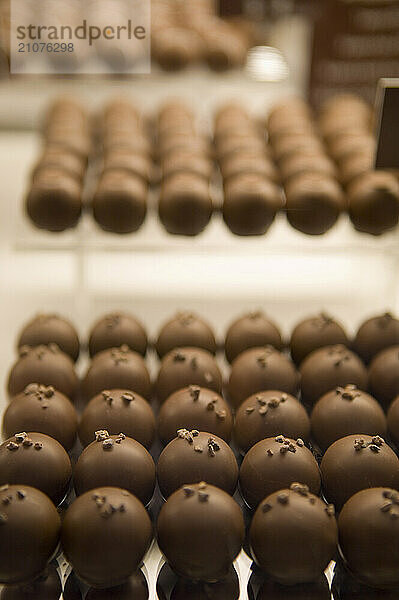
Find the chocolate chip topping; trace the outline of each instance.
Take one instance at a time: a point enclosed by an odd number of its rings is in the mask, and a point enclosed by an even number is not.
[[[384,440],[379,436],[373,436],[370,442],[365,442],[362,438],[354,440],[354,448],[356,451],[360,451],[363,449],[369,448],[372,452],[376,453],[380,453],[380,449],[384,444]]]

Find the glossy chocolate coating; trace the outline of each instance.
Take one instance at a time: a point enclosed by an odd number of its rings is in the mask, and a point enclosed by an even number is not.
[[[73,325],[66,319],[55,314],[42,314],[37,316],[24,326],[18,338],[17,347],[28,346],[33,347],[53,343],[57,344],[60,350],[71,357],[76,362],[80,351],[80,344],[78,335]]]
[[[279,490],[267,497],[259,506],[252,520],[249,536],[252,554],[256,562],[265,573],[279,583],[285,585],[293,585],[318,581],[331,560],[335,557],[338,535],[334,507],[325,503],[310,492],[306,485],[294,482],[289,489]],[[287,553],[287,548],[293,550]]]
[[[48,386],[52,386],[70,399],[75,399],[79,385],[79,381],[75,372],[72,359],[67,355],[60,351],[56,344],[49,344],[47,347],[42,345],[32,348],[24,346],[19,349],[19,358],[14,364],[10,371],[8,379],[8,393],[10,397],[15,396],[20,393],[31,383],[39,383]]]
[[[159,357],[163,358],[167,353],[176,348],[181,347],[196,347],[204,349],[213,354],[216,354],[216,342],[214,333],[208,323],[196,314],[189,312],[180,312],[161,327],[156,344],[156,350]]]
[[[349,384],[326,393],[319,399],[313,408],[311,416],[312,437],[323,452],[335,441],[346,436],[357,433],[364,434],[386,436],[387,424],[384,412],[376,400],[370,395],[351,384]]]
[[[388,348],[382,351],[375,356],[370,364],[369,371],[370,390],[380,403],[385,407],[389,405],[399,393],[399,344]]]
[[[200,432],[196,430],[189,431],[185,429],[177,430],[177,435],[165,448],[158,459],[157,468],[157,477],[160,490],[164,498],[168,497],[183,485],[205,481],[222,489],[230,494],[234,493],[238,478],[238,465],[233,452],[226,442],[220,438],[208,432]]]
[[[232,365],[228,387],[229,397],[231,403],[236,408],[245,400],[250,396],[258,392],[266,390],[278,390],[295,395],[297,391],[299,380],[298,374],[293,364],[290,359],[271,346],[250,348],[244,351],[235,358]]]
[[[171,394],[162,405],[158,417],[158,432],[161,440],[165,445],[174,439],[179,429],[206,431],[221,438],[227,442],[230,441],[233,425],[233,419],[230,407],[222,397],[212,390],[194,385],[190,385]]]
[[[14,397],[3,415],[3,432],[7,438],[20,431],[32,431],[45,434],[57,440],[66,450],[70,450],[75,442],[78,424],[77,412],[68,398],[50,386],[45,386],[37,384],[29,384],[23,392]]]
[[[28,583],[40,576],[55,553],[59,542],[60,526],[60,518],[54,505],[47,496],[37,489],[24,485],[6,485],[0,486],[0,553],[1,557],[0,566],[0,582],[4,584],[21,584]]]
[[[389,434],[397,447],[399,444],[399,395],[392,403],[389,408],[387,415],[387,421]]]
[[[0,600],[59,600],[62,592],[61,581],[55,566],[52,564],[41,576],[31,583],[19,586],[6,586],[0,593]]]
[[[155,467],[154,462],[150,454],[139,442],[122,434],[111,435],[105,430],[96,431],[96,440],[85,448],[77,461],[74,472],[74,483],[76,494],[80,495],[92,489],[99,487],[118,487],[127,490],[147,506],[153,494],[155,485]]]
[[[291,357],[298,366],[312,351],[322,347],[337,344],[349,345],[349,341],[346,333],[342,325],[324,312],[316,316],[307,318],[299,323],[294,329],[291,335],[290,346]]]
[[[137,570],[150,544],[152,537],[152,527],[150,519],[142,503],[127,491],[111,487],[92,489],[76,499],[66,512],[62,527],[61,542],[65,554],[79,578],[92,587],[110,587],[122,584]]]
[[[276,325],[261,311],[253,311],[242,316],[235,320],[229,327],[226,333],[225,342],[225,352],[227,360],[231,363],[241,352],[253,347],[269,345],[273,346],[278,350],[282,350],[283,344],[281,334]]]
[[[143,573],[140,569],[124,583],[117,587],[101,589],[90,588],[86,597],[86,600],[148,600],[149,594],[147,582]]]
[[[348,384],[353,384],[363,390],[368,390],[368,377],[366,368],[358,356],[342,345],[334,345],[332,346],[326,346],[310,353],[302,363],[300,368],[302,399],[306,404],[312,405],[323,395],[339,386],[344,386]]]
[[[125,388],[144,397],[146,399],[150,399],[151,389],[150,377],[145,363],[141,355],[136,352],[131,351],[128,346],[124,344],[118,348],[110,348],[97,353],[93,358],[90,366],[82,383],[82,389],[85,400],[89,400],[104,390],[117,389]]]
[[[374,436],[355,434],[339,439],[330,446],[323,457],[320,467],[322,475],[324,494],[327,500],[335,504],[336,508],[340,510],[346,501],[357,492],[367,488],[385,486],[395,488],[399,487],[399,460],[394,452],[380,436]]]
[[[112,435],[116,435],[123,430],[127,436],[136,440],[148,449],[152,445],[155,435],[155,419],[154,414],[148,402],[139,395],[128,390],[114,389],[104,391],[92,398],[84,410],[79,426],[79,439],[84,447],[94,441],[96,430],[106,429]]]
[[[171,351],[165,355],[162,360],[157,380],[156,387],[158,401],[162,403],[174,392],[189,385],[196,385],[208,388],[220,393],[222,390],[222,376],[214,356],[205,350],[199,348],[187,347],[182,347]]]
[[[340,550],[350,570],[359,580],[372,587],[379,588],[391,587],[399,584],[399,499],[397,490],[381,487],[360,491],[349,499],[341,511],[338,521]]]
[[[307,442],[310,436],[310,423],[309,418],[304,407],[294,396],[280,391],[270,390],[252,395],[240,405],[235,415],[234,438],[237,445],[241,452],[245,453],[254,445],[263,439],[277,436],[281,434],[286,437],[293,439],[301,439]]]
[[[280,489],[288,487],[294,482],[299,480],[304,482],[315,495],[319,493],[321,484],[319,468],[315,459],[310,451],[305,446],[303,440],[293,440],[280,435],[275,437],[263,439],[252,447],[245,456],[240,469],[240,487],[243,497],[250,508],[255,509],[265,497]]]
[[[118,347],[124,344],[128,346],[131,350],[145,356],[147,349],[147,335],[142,323],[133,316],[129,314],[121,312],[116,312],[105,315],[94,324],[90,332],[88,344],[91,357],[100,352],[109,348]]]
[[[391,346],[399,345],[399,319],[395,318],[389,313],[388,313],[371,318],[362,323],[358,330],[353,343],[354,349],[365,363],[369,363],[373,357],[381,351]]]
[[[157,525],[159,546],[173,570],[179,575],[192,579],[213,582],[221,579],[227,575],[231,566],[241,549],[244,539],[244,522],[240,506],[223,490],[202,482],[185,486],[174,493],[163,506],[159,514]]]

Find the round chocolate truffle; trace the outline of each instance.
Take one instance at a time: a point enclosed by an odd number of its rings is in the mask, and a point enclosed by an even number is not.
[[[388,348],[377,354],[372,361],[369,368],[369,379],[371,392],[384,407],[387,407],[399,393],[399,344]]]
[[[394,452],[380,436],[358,435],[347,436],[336,441],[327,449],[320,466],[322,476],[324,495],[330,501],[340,510],[346,501],[357,492],[367,488],[383,486],[398,488],[399,484],[399,460]]]
[[[399,183],[396,177],[392,173],[381,171],[370,171],[370,172],[358,177],[348,189],[349,216],[356,229],[359,231],[375,235],[380,235],[387,231],[396,227],[399,221]]]
[[[299,479],[305,483],[314,494],[319,494],[321,482],[318,465],[310,450],[304,444],[303,440],[299,439],[295,441],[280,435],[274,438],[266,438],[257,443],[249,450],[245,456],[240,469],[240,487],[243,497],[250,508],[254,509],[267,496],[278,490],[288,487]]]
[[[148,600],[149,596],[147,581],[142,571],[138,570],[135,574],[130,577],[126,582],[120,585],[109,588],[100,589],[90,588],[86,596],[86,600]]]
[[[47,568],[45,572],[32,582],[24,585],[14,585],[4,587],[0,593],[0,600],[59,600],[62,590],[61,581],[56,568],[53,563]]]
[[[178,149],[163,157],[161,166],[162,174],[162,178],[165,179],[181,172],[192,173],[198,176],[202,177],[206,180],[210,179],[213,173],[214,166],[212,162],[208,157],[198,153],[197,151],[190,152],[190,150],[180,150]]]
[[[174,392],[189,385],[196,385],[208,388],[221,394],[222,388],[222,376],[214,356],[207,351],[199,348],[188,347],[184,347],[173,350],[166,354],[162,360],[156,384],[157,394],[158,401],[162,403],[165,400]]]
[[[227,442],[230,441],[233,425],[233,420],[230,407],[222,397],[212,390],[194,385],[190,385],[173,393],[162,405],[158,417],[158,432],[161,440],[165,445],[175,438],[178,430],[182,429],[206,431],[221,438]]]
[[[23,391],[29,384],[37,382],[46,386],[52,386],[60,392],[72,400],[76,397],[79,385],[79,381],[74,369],[74,365],[72,359],[67,355],[59,350],[57,345],[52,343],[47,346],[41,345],[33,348],[26,346],[19,348],[19,358],[14,364],[9,374],[8,381],[8,393],[10,397],[15,396]]]
[[[252,554],[256,562],[267,575],[283,585],[293,585],[318,581],[332,559],[334,559],[337,547],[338,535],[334,507],[325,503],[310,492],[306,485],[294,482],[289,489],[276,491],[265,499],[259,506],[252,520],[249,535]]]
[[[0,446],[0,485],[7,483],[29,485],[42,491],[57,505],[63,500],[68,490],[72,475],[72,467],[68,455],[62,446],[54,439],[44,434],[20,432],[16,434],[3,442]]]
[[[95,433],[95,441],[84,449],[77,462],[74,472],[74,483],[76,494],[79,495],[97,487],[117,487],[126,489],[140,500],[144,505],[148,504],[152,497],[155,485],[155,467],[154,462],[150,454],[139,442],[126,436],[122,433],[110,436],[107,430],[100,430]]]
[[[261,586],[256,597],[256,600],[331,600],[331,593],[328,581],[324,575],[321,580],[315,583],[307,583],[287,586],[279,584],[270,579],[266,578],[264,582]]]
[[[339,386],[344,386],[348,384],[352,384],[363,390],[368,390],[368,377],[366,368],[358,356],[342,345],[333,345],[324,347],[314,351],[309,354],[302,363],[300,368],[302,399],[306,404],[312,405],[323,395]]]
[[[124,173],[130,176],[137,177],[143,180],[146,184],[150,184],[152,173],[152,164],[148,156],[142,153],[133,152],[128,149],[121,148],[119,149],[115,149],[104,157],[103,172],[107,174],[115,170],[120,173]]]
[[[201,348],[213,354],[216,352],[216,343],[215,336],[209,324],[204,320],[195,314],[188,312],[180,312],[164,325],[160,331],[158,337],[156,344],[156,350],[161,359],[169,352],[174,349],[180,347],[188,347],[186,346]]]
[[[24,485],[11,485],[5,484],[0,487],[0,557],[0,584],[21,584],[30,582],[42,574],[58,547],[60,530],[60,518],[54,505],[47,496],[37,489]]]
[[[189,431],[181,428],[177,433],[177,437],[170,442],[161,453],[157,465],[157,477],[160,490],[165,499],[183,485],[205,481],[222,489],[232,495],[236,488],[238,477],[238,467],[236,459],[232,450],[224,440],[207,432],[200,432],[196,430]]]
[[[363,359],[365,363],[369,363],[373,357],[381,351],[391,346],[399,345],[399,319],[394,318],[389,312],[385,314],[371,318],[364,322],[358,330],[353,343],[354,351]]]
[[[259,346],[271,345],[278,350],[282,350],[283,344],[280,332],[274,323],[261,311],[254,311],[244,315],[233,322],[227,331],[225,341],[225,352],[227,360],[231,363],[240,353],[247,349]]]
[[[152,536],[152,527],[150,519],[142,503],[126,490],[110,487],[92,489],[76,499],[66,512],[62,527],[61,542],[65,555],[80,579],[93,587],[110,587],[122,584],[137,570],[151,542]]]
[[[151,386],[150,377],[145,362],[139,353],[131,351],[128,346],[125,344],[117,348],[109,348],[98,353],[94,356],[90,366],[82,383],[82,389],[85,400],[89,400],[101,392],[105,390],[126,388],[148,399],[151,393]]]
[[[282,206],[283,202],[280,188],[271,185],[279,181],[279,175],[274,164],[267,156],[265,149],[261,155],[258,151],[242,150],[238,153],[231,154],[220,163],[220,168],[224,183],[226,198],[232,202],[238,195],[240,200],[246,200],[250,208],[250,199],[253,203],[256,199],[255,195],[248,194],[248,188],[255,187],[259,198],[269,201],[267,207],[269,211],[275,206],[276,210]],[[269,185],[264,185],[265,180]]]
[[[310,436],[310,423],[309,418],[304,407],[294,396],[280,391],[270,390],[252,395],[239,406],[235,416],[234,437],[236,443],[241,452],[245,454],[250,448],[263,439],[277,436],[281,434],[288,438],[308,441]]]
[[[388,429],[390,435],[396,446],[399,446],[399,395],[392,403],[389,408],[387,415],[387,419]]]
[[[313,351],[326,346],[337,344],[349,345],[349,341],[346,333],[343,327],[331,317],[322,312],[320,315],[308,318],[299,323],[294,329],[291,335],[290,346],[291,356],[295,363],[298,365]]]
[[[384,412],[376,400],[366,392],[359,390],[355,385],[349,384],[344,387],[339,387],[323,395],[314,406],[311,416],[312,437],[323,452],[334,442],[341,438],[355,433],[385,436],[387,428],[387,424]]]
[[[148,402],[138,394],[125,390],[117,389],[113,390],[106,390],[92,398],[84,410],[82,416],[79,427],[79,439],[84,447],[94,441],[96,430],[106,429],[112,436],[123,430],[127,436],[136,440],[148,449],[152,445],[155,435],[155,419],[154,414]]]
[[[235,409],[238,408],[240,404],[250,396],[258,392],[266,390],[278,390],[295,395],[298,388],[299,378],[298,373],[290,359],[270,345],[263,347],[257,347],[246,350],[237,356],[233,362],[228,386],[229,398]]]
[[[92,357],[99,352],[107,349],[124,345],[128,346],[131,350],[145,356],[147,349],[147,334],[142,324],[133,316],[129,314],[120,312],[114,312],[106,315],[99,319],[94,325],[91,330],[88,343],[90,356]]]
[[[43,152],[38,161],[35,165],[32,172],[32,183],[35,183],[39,179],[41,179],[43,171],[55,169],[61,169],[67,176],[71,177],[81,184],[84,178],[86,170],[86,165],[84,160],[78,156],[59,146],[47,145],[43,150]]]
[[[231,566],[241,549],[244,539],[244,524],[242,512],[238,504],[224,490],[202,482],[197,484],[187,485],[175,492],[162,507],[157,521],[158,539],[159,546],[173,570],[178,574],[189,579],[214,582],[221,579],[227,575]]]
[[[379,487],[360,491],[350,498],[342,509],[338,519],[340,550],[349,569],[359,580],[374,588],[396,587],[399,583],[399,495],[396,490]]]
[[[306,153],[304,149],[300,153],[291,155],[280,162],[280,171],[282,179],[286,183],[304,174],[317,174],[326,178],[330,178],[334,180],[336,176],[336,168],[332,160],[326,156],[323,152],[315,151],[312,149]]]
[[[178,578],[170,596],[170,600],[239,600],[240,592],[240,586],[237,573],[233,566],[232,566],[227,577],[213,583],[205,582],[196,582],[182,578]]]
[[[7,438],[20,431],[32,431],[45,434],[57,440],[66,450],[70,450],[75,442],[78,423],[77,414],[73,406],[66,396],[51,387],[33,383],[27,386],[23,392],[14,397],[4,413],[3,420],[3,432]]]
[[[25,326],[21,332],[17,344],[18,348],[26,345],[33,347],[53,343],[57,344],[60,350],[71,357],[76,362],[80,351],[80,345],[77,333],[73,325],[64,318],[54,314],[43,314],[38,315]]]

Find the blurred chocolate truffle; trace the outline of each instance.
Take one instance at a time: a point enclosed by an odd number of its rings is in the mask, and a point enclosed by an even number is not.
[[[182,347],[171,351],[163,357],[158,375],[156,386],[158,401],[162,403],[167,398],[174,392],[189,385],[196,385],[208,388],[221,394],[222,388],[222,376],[214,356],[207,351],[199,348],[187,347]]]
[[[200,581],[194,581],[179,577],[171,593],[170,600],[238,600],[240,595],[240,586],[237,573],[233,566],[229,570],[228,575],[222,579],[211,583]]]
[[[321,396],[339,386],[344,386],[348,384],[356,385],[359,389],[368,390],[368,377],[366,368],[358,356],[342,345],[332,345],[315,350],[308,355],[302,363],[300,368],[302,400],[307,404],[313,405]]]
[[[125,344],[117,348],[110,348],[97,353],[93,358],[88,370],[82,383],[82,389],[84,397],[87,401],[104,390],[117,389],[121,389],[125,388],[142,396],[146,399],[150,399],[151,389],[150,377],[145,362],[139,353],[131,351],[128,346]]]
[[[241,452],[245,453],[258,442],[266,438],[282,435],[288,438],[308,441],[310,436],[310,421],[305,409],[301,403],[292,395],[280,391],[271,390],[263,392],[259,392],[246,399],[239,407],[235,415],[234,438],[237,445]]]
[[[158,460],[157,467],[157,477],[160,490],[165,499],[184,484],[197,483],[201,481],[205,481],[222,489],[230,494],[234,493],[238,478],[238,465],[233,452],[226,442],[220,438],[207,432],[200,432],[196,430],[189,431],[185,429],[177,430],[177,435],[163,450]]]
[[[328,179],[334,180],[336,176],[336,168],[331,159],[326,156],[326,154],[314,150],[306,151],[304,149],[299,153],[293,154],[280,162],[280,170],[282,179],[286,184],[296,178],[305,174],[316,174],[319,176],[323,176]]]
[[[271,346],[257,347],[246,350],[237,356],[233,361],[228,386],[229,398],[234,408],[238,408],[239,405],[250,396],[258,392],[266,390],[278,390],[295,395],[298,389],[299,377],[297,372],[293,364],[290,359]]]
[[[162,177],[164,180],[175,175],[177,173],[183,172],[190,173],[208,180],[211,178],[213,172],[214,166],[211,160],[207,157],[195,150],[191,152],[188,147],[186,150],[177,149],[166,155],[162,159],[161,167]]]
[[[335,319],[323,313],[316,316],[307,318],[299,323],[294,329],[291,334],[290,347],[291,356],[295,363],[298,365],[313,351],[322,347],[337,344],[349,345],[349,341],[346,333],[342,326]]]
[[[123,148],[115,148],[104,156],[103,167],[103,173],[109,174],[108,173],[116,170],[123,176],[124,174],[142,179],[146,184],[150,183],[152,175],[152,163],[150,158],[143,153],[135,152],[122,147]]]
[[[59,600],[62,592],[62,589],[60,577],[54,564],[51,564],[40,576],[30,583],[22,585],[17,585],[5,586],[0,593],[0,600]]]
[[[212,390],[194,385],[190,385],[171,394],[162,405],[158,417],[158,432],[161,440],[165,445],[175,438],[178,430],[182,429],[206,431],[221,438],[227,442],[230,441],[233,425],[233,419],[229,405],[219,394]]]
[[[259,506],[253,518],[249,534],[251,551],[258,566],[269,576],[280,584],[289,585],[318,581],[330,562],[335,558],[338,536],[334,507],[326,504],[310,492],[307,486],[300,483],[293,483],[289,489],[279,490],[267,497]],[[287,552],[288,548],[296,551]]]
[[[93,397],[84,409],[79,426],[79,439],[84,447],[94,441],[96,430],[106,429],[112,435],[116,435],[123,430],[127,436],[136,440],[148,449],[152,445],[155,435],[155,418],[151,407],[147,401],[138,394],[128,390],[118,389],[112,389],[103,391]]]
[[[213,582],[221,579],[227,575],[231,566],[241,549],[244,539],[244,524],[242,512],[239,506],[231,496],[217,487],[202,482],[191,485],[186,485],[174,493],[162,507],[157,521],[158,539],[159,546],[170,566],[177,574],[190,579]]]
[[[250,209],[257,210],[264,223],[274,219],[268,214],[282,207],[283,201],[280,189],[274,185],[279,182],[279,176],[275,166],[267,156],[265,149],[261,154],[257,151],[243,150],[230,155],[220,162],[220,169],[224,181],[225,197],[231,208],[243,203]],[[254,194],[250,193],[251,188],[254,188]],[[245,210],[241,212],[245,217]],[[252,226],[256,225],[253,219]]]
[[[24,485],[11,485],[5,484],[0,487],[0,527],[1,531],[0,542],[0,584],[22,584],[31,582],[43,573],[48,563],[54,555],[58,547],[60,530],[60,518],[54,505],[46,495],[37,489]]]
[[[387,419],[388,429],[390,435],[396,446],[399,446],[399,395],[392,403],[389,408],[387,415]]]
[[[216,343],[215,336],[209,324],[200,317],[193,313],[189,312],[180,312],[161,327],[156,344],[156,351],[161,358],[170,351],[178,347],[196,347],[204,349],[213,354],[216,352]]]
[[[138,570],[135,574],[130,577],[126,582],[118,586],[100,589],[90,588],[86,596],[86,600],[148,600],[149,596],[148,584],[142,571]]]
[[[387,424],[384,412],[378,402],[371,396],[351,383],[343,387],[338,387],[322,396],[313,407],[311,417],[312,437],[323,452],[334,442],[339,439],[352,434],[363,434],[385,436],[387,428]]]
[[[370,390],[380,403],[386,408],[399,393],[399,345],[395,345],[381,351],[375,356],[370,364],[369,371]]]
[[[45,434],[57,440],[66,450],[70,450],[75,442],[78,423],[77,414],[75,409],[67,397],[50,386],[33,383],[27,386],[24,391],[14,397],[4,413],[3,420],[3,432],[7,438],[20,431],[32,431]]]
[[[283,344],[280,332],[274,323],[261,311],[253,311],[242,316],[235,320],[229,327],[226,333],[225,344],[225,352],[227,360],[231,363],[240,353],[247,349],[259,346],[271,345],[278,350],[282,349]]]
[[[399,345],[399,320],[394,317],[389,313],[373,317],[362,323],[357,332],[353,344],[354,349],[357,353],[364,361],[365,363],[369,363],[373,357],[381,351],[391,346]]]
[[[80,351],[80,342],[76,331],[74,327],[69,321],[64,318],[54,314],[40,314],[25,325],[20,334],[17,344],[18,348],[26,345],[33,347],[53,343],[57,344],[60,350],[71,357],[76,362]]]
[[[287,586],[279,584],[272,580],[273,579],[266,578],[260,588],[256,597],[256,600],[331,600],[331,593],[327,578],[323,575],[322,579],[314,583],[307,583]]]
[[[90,332],[88,344],[91,357],[100,352],[109,348],[119,347],[125,344],[133,351],[137,352],[143,356],[145,356],[147,349],[147,335],[142,323],[133,316],[123,312],[116,312],[107,314],[98,320],[93,326]]]
[[[399,460],[394,452],[380,436],[362,435],[358,434],[347,436],[336,441],[328,448],[322,460],[320,467],[322,475],[324,496],[340,510],[349,498],[362,489],[384,486],[398,489],[399,483]]]

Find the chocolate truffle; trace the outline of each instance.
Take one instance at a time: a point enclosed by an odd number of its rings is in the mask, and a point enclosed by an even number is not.
[[[340,550],[349,569],[359,580],[374,588],[383,588],[399,585],[399,496],[397,490],[381,487],[361,490],[349,499],[341,511],[338,521]]]
[[[304,152],[308,154],[312,152],[319,155],[323,153],[323,147],[321,141],[314,135],[297,134],[288,132],[287,133],[278,137],[273,144],[273,154],[277,162],[284,161],[293,156]]]
[[[59,600],[62,590],[60,577],[59,576],[56,568],[53,563],[46,571],[31,583],[19,586],[5,586],[0,593],[0,600]]]
[[[345,206],[345,201],[341,188],[335,180],[323,174],[315,172],[308,172],[297,176],[291,179],[285,188],[287,201],[286,202],[287,218],[292,227],[308,235],[319,235],[324,233],[333,227]]]
[[[280,391],[270,390],[271,391],[260,392],[251,396],[241,404],[236,413],[234,431],[234,439],[241,452],[245,453],[258,442],[264,439],[280,435],[293,439],[300,439],[308,441],[310,436],[310,421],[305,409],[297,399],[291,395]]]
[[[171,593],[170,600],[239,600],[240,592],[240,586],[237,573],[233,566],[232,566],[227,577],[213,583],[203,582],[195,582],[179,577]]]
[[[7,483],[29,485],[42,491],[57,505],[63,500],[67,493],[72,475],[72,467],[68,455],[62,446],[54,439],[44,434],[20,432],[5,440],[0,446],[0,485]]]
[[[168,178],[164,183],[161,189],[159,204],[159,216],[162,223],[167,231],[172,234],[193,236],[202,232],[209,223],[212,213],[212,200],[210,196],[208,182],[201,177],[192,173],[184,173],[180,172]]]
[[[264,139],[250,132],[242,135],[240,131],[230,132],[222,137],[218,138],[216,151],[219,163],[221,168],[225,161],[229,161],[234,157],[238,157],[243,154],[254,156],[265,159],[269,156],[269,151]],[[276,171],[274,168],[274,176],[276,176]]]
[[[233,452],[226,442],[220,438],[207,432],[200,432],[196,430],[189,431],[185,429],[177,430],[177,435],[165,448],[158,459],[157,468],[157,477],[160,490],[165,499],[184,484],[197,483],[203,480],[222,489],[230,494],[234,493],[238,478],[238,465]]]
[[[238,318],[230,325],[227,331],[225,341],[225,352],[227,360],[231,363],[240,353],[247,349],[259,346],[270,345],[274,347],[278,350],[282,349],[283,344],[280,332],[274,323],[261,311],[253,311]]]
[[[54,505],[47,496],[37,489],[24,485],[11,485],[5,484],[0,487],[0,557],[0,584],[19,584],[28,583],[40,576],[55,553],[58,546],[60,529],[60,518]]]
[[[163,158],[161,167],[163,180],[181,172],[192,173],[207,180],[211,178],[213,172],[214,166],[207,156],[202,155],[195,151],[191,153],[189,149],[186,150],[176,150],[165,156]]]
[[[259,506],[253,518],[249,532],[251,551],[256,562],[266,574],[282,585],[291,585],[318,581],[331,560],[335,558],[338,535],[334,507],[325,503],[310,492],[307,486],[299,483],[293,483],[289,489],[276,491],[265,499]]]
[[[179,133],[174,133],[158,141],[157,153],[162,162],[163,158],[178,150],[186,152],[186,151],[195,152],[206,157],[211,155],[211,149],[209,141],[207,138],[196,134],[187,135]],[[200,177],[196,177],[191,174],[188,174],[188,189],[190,189],[193,177],[195,182],[200,181],[202,183],[201,187],[198,183],[198,187],[202,197],[204,180]],[[183,180],[180,180],[181,173],[175,176],[178,182],[176,185],[178,187],[182,186],[183,190],[186,188],[186,183],[187,177],[183,175]]]
[[[240,152],[234,153],[220,162],[220,168],[222,176],[224,180],[225,190],[229,190],[231,194],[236,190],[237,186],[243,194],[249,188],[253,185],[257,186],[258,190],[262,190],[261,181],[277,183],[279,178],[276,168],[272,162],[266,155],[266,150],[261,154],[257,151],[241,150]],[[267,189],[272,198],[279,208],[282,204],[281,190],[270,185]]]
[[[64,318],[54,314],[42,314],[37,316],[26,325],[21,332],[17,344],[18,348],[26,345],[33,347],[53,343],[57,344],[60,350],[71,357],[76,362],[80,351],[80,345],[77,333],[73,325]]]
[[[204,349],[213,354],[216,352],[216,342],[214,334],[209,324],[204,320],[193,313],[187,312],[179,312],[169,321],[160,330],[156,344],[156,351],[161,358],[170,351],[178,347],[185,347],[190,346]]]
[[[243,497],[250,508],[254,509],[268,495],[280,489],[287,487],[299,479],[304,482],[314,494],[318,494],[320,490],[320,474],[317,462],[302,440],[293,440],[280,435],[274,438],[266,438],[257,443],[249,450],[245,456],[240,469],[240,487]]]
[[[298,373],[290,359],[270,345],[263,347],[257,347],[246,350],[237,356],[233,361],[228,386],[229,398],[234,408],[238,408],[239,405],[250,396],[258,392],[266,390],[278,390],[295,395],[298,388],[299,378]]]
[[[157,521],[158,543],[160,548],[171,567],[177,574],[190,579],[213,582],[221,579],[227,575],[231,566],[241,549],[244,539],[244,523],[241,508],[225,491],[213,486],[202,482],[197,484],[187,485],[175,492],[162,507]]]
[[[147,581],[142,571],[138,570],[135,574],[130,577],[124,584],[110,588],[98,589],[90,588],[86,597],[86,600],[148,600],[149,596]]]
[[[357,179],[373,170],[374,152],[369,152],[371,151],[365,147],[362,151],[347,157],[340,162],[339,178],[343,186],[347,188],[353,184],[354,184]]]
[[[291,335],[290,346],[291,357],[298,366],[312,351],[323,347],[336,344],[350,345],[346,332],[340,324],[328,315],[322,313],[318,316],[308,318],[298,324],[294,329]]]
[[[348,384],[352,384],[363,390],[368,390],[368,377],[366,368],[358,356],[342,345],[332,345],[315,350],[308,355],[300,366],[302,399],[307,404],[312,405],[323,395],[339,386],[344,386]]]
[[[67,355],[60,351],[56,344],[52,343],[46,346],[41,345],[33,348],[24,346],[19,349],[19,358],[14,364],[10,371],[8,379],[8,393],[10,397],[15,396],[23,391],[29,384],[37,382],[46,386],[52,386],[70,399],[75,399],[79,385],[79,381],[75,372],[72,359]]]
[[[384,436],[386,435],[387,425],[385,415],[381,407],[374,398],[365,392],[360,390],[355,385],[349,384],[344,387],[339,387],[323,395],[314,406],[311,416],[312,437],[323,452],[336,440],[355,433]]]
[[[150,544],[152,537],[152,527],[150,519],[142,503],[126,490],[110,487],[102,487],[87,492],[76,499],[66,512],[62,527],[61,542],[66,557],[81,580],[94,587],[110,587],[122,584],[137,570]]]
[[[242,173],[229,180],[225,186],[225,192],[223,206],[223,217],[225,222],[231,231],[237,235],[264,235],[273,222],[277,212],[283,205],[283,200],[279,188],[263,176],[258,174]]]
[[[74,179],[81,184],[84,178],[86,170],[86,161],[74,154],[59,146],[46,145],[42,154],[35,166],[32,173],[32,181],[33,183],[42,176],[42,171],[49,169],[60,169],[64,171],[66,175]]]
[[[155,435],[155,419],[154,414],[148,402],[139,395],[128,390],[116,389],[103,391],[91,399],[83,412],[79,427],[79,439],[84,447],[94,441],[96,430],[105,429],[112,435],[116,435],[123,430],[127,436],[136,440],[148,449],[152,445]]]
[[[20,431],[32,431],[45,434],[57,440],[66,450],[70,450],[75,442],[78,423],[77,414],[73,406],[66,396],[51,387],[33,383],[28,385],[23,392],[14,397],[4,413],[3,420],[3,432],[7,438]]]
[[[101,430],[95,432],[95,440],[84,449],[77,462],[74,472],[74,482],[76,494],[79,495],[97,487],[117,487],[126,489],[146,505],[151,500],[155,485],[155,467],[154,462],[150,454],[139,442],[126,436],[122,433],[110,436],[107,430]]]
[[[131,351],[127,345],[124,344],[118,348],[109,348],[98,353],[94,356],[90,366],[82,383],[82,389],[85,399],[89,400],[104,390],[117,389],[121,389],[125,388],[142,396],[148,400],[151,393],[151,386],[150,377],[145,362],[139,353]]]
[[[399,395],[392,403],[389,408],[387,415],[387,419],[388,429],[390,435],[396,446],[399,446]]]
[[[143,180],[146,184],[150,184],[152,173],[152,164],[148,156],[142,153],[129,151],[129,149],[119,148],[121,149],[115,149],[111,152],[105,155],[103,166],[103,173],[107,174],[115,170],[119,172],[125,173],[130,176],[137,177]]]
[[[91,330],[88,343],[90,356],[92,357],[99,352],[114,347],[119,347],[124,344],[128,346],[131,350],[145,356],[147,348],[147,334],[142,324],[133,316],[129,314],[121,312],[117,312],[107,314],[98,320],[94,325]]]
[[[355,434],[339,439],[330,446],[323,457],[320,468],[322,476],[324,495],[330,501],[340,510],[346,501],[357,492],[363,489],[382,486],[397,488],[399,484],[399,460],[393,451],[380,436],[375,436]]]
[[[159,403],[167,399],[172,393],[189,385],[196,385],[208,388],[221,394],[222,388],[222,376],[214,356],[207,351],[199,348],[187,347],[182,347],[171,351],[165,355],[162,360],[156,384],[157,396]]]
[[[349,215],[352,222],[357,230],[374,235],[380,235],[396,227],[399,221],[399,183],[396,177],[392,173],[381,171],[371,171],[359,177],[358,177],[348,189],[348,205]]]
[[[335,179],[336,175],[336,168],[332,160],[323,153],[312,150],[306,152],[302,149],[301,153],[291,155],[280,162],[280,171],[282,179],[286,183],[295,178],[308,173],[322,175],[327,178]]]
[[[315,583],[308,583],[288,586],[279,584],[270,579],[266,579],[260,588],[256,597],[256,600],[331,600],[331,593],[328,581],[324,575],[321,580]]]
[[[171,394],[162,405],[158,417],[158,432],[161,440],[165,445],[176,437],[177,430],[182,429],[206,431],[219,437],[229,443],[233,426],[233,420],[230,407],[222,397],[212,390],[194,385],[190,385]]]
[[[399,320],[395,318],[389,313],[388,313],[368,319],[360,326],[354,339],[353,346],[358,355],[363,359],[365,363],[369,363],[373,357],[381,351],[391,346],[399,345]]]
[[[331,584],[331,588],[333,593],[333,598],[337,598],[340,600],[397,600],[399,590],[397,586],[393,588],[383,589],[378,589],[362,584],[356,577],[356,580],[348,570],[339,562],[334,569],[334,576]]]
[[[384,407],[387,407],[399,393],[399,344],[388,348],[377,354],[372,361],[369,368],[369,379],[371,392]]]

